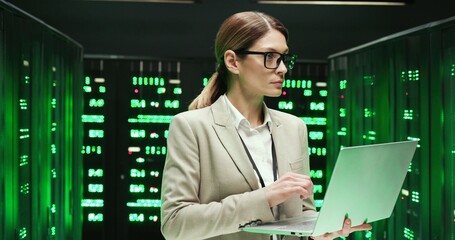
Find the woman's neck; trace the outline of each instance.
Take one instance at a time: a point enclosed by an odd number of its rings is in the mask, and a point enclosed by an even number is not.
[[[254,128],[262,124],[264,120],[263,107],[263,97],[251,97],[249,98],[244,95],[240,94],[226,93],[229,100],[236,109],[249,121],[250,125]]]

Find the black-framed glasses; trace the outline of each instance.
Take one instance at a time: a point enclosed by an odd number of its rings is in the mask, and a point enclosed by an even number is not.
[[[276,52],[260,52],[256,51],[240,50],[236,50],[235,53],[240,55],[245,54],[252,54],[263,55],[264,57],[264,67],[268,69],[277,69],[282,61],[287,69],[293,69],[297,55],[295,54],[283,54]]]

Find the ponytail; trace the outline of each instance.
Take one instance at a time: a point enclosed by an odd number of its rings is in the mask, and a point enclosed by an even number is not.
[[[226,68],[224,64],[225,63],[221,63],[218,68],[216,72],[210,77],[207,84],[198,96],[193,100],[189,106],[188,110],[193,110],[209,106],[217,100],[222,94],[226,93],[227,89],[227,85],[225,80],[226,78]]]

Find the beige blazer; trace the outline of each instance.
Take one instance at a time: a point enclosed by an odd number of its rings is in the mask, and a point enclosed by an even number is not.
[[[239,226],[258,219],[264,222],[274,221],[274,217],[266,199],[265,192],[259,185],[253,169],[236,130],[229,110],[222,98],[220,98],[209,107],[185,112],[176,115],[170,125],[167,146],[167,155],[163,175],[161,199],[161,230],[166,239],[182,239],[189,240],[204,239],[231,240],[256,239],[269,240],[270,236],[263,234],[254,234],[239,231]],[[309,158],[308,153],[307,130],[306,126],[302,120],[289,114],[269,109],[273,124],[271,131],[276,150],[279,176],[281,176],[290,171],[309,175]],[[283,219],[300,215],[305,211],[315,211],[313,197],[302,201],[299,196],[295,196],[278,206],[279,218]],[[299,239],[289,237],[285,239]]]

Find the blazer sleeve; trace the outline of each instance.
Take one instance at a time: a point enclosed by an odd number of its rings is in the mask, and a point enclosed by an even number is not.
[[[273,215],[270,209],[263,189],[231,195],[219,201],[215,201],[207,203],[201,203],[198,196],[201,178],[200,169],[199,149],[208,146],[199,146],[195,132],[191,127],[198,128],[193,124],[189,124],[187,119],[181,115],[176,115],[170,125],[167,145],[168,149],[163,174],[161,198],[162,202],[161,211],[161,230],[166,239],[203,239],[225,234],[235,233],[239,231],[239,224],[244,224],[259,219],[263,221],[273,221]]]

